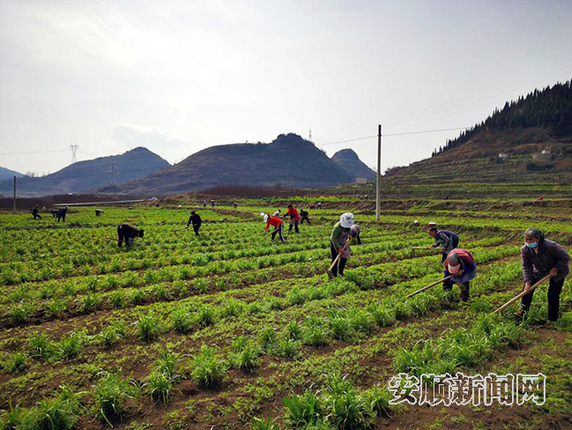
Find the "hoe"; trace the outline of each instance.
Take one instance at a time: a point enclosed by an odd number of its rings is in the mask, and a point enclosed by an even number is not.
[[[329,279],[333,279],[334,277],[332,271],[336,264],[337,264],[341,254],[341,252],[339,252],[335,259],[328,270],[327,271],[327,272]],[[349,237],[342,249],[342,253],[343,252],[350,241]]]
[[[525,295],[532,291],[541,284],[546,281],[550,279],[552,277],[549,275],[547,275],[535,284],[531,286],[529,290],[528,291],[524,291],[522,292],[494,311],[493,313],[498,313],[500,312]]]
[[[454,276],[452,275],[450,275],[425,287],[422,288],[406,296],[406,298],[409,298],[414,296],[438,284],[444,281],[448,280]]]

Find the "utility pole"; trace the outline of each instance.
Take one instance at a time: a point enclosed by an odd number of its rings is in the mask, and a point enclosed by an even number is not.
[[[76,162],[77,160],[77,150],[79,149],[79,145],[75,144],[76,145],[70,145],[70,148],[72,152],[72,164]]]
[[[14,176],[14,186],[13,203],[13,212],[15,215],[16,211],[16,186],[17,178],[18,177]]]
[[[381,188],[380,189],[381,176],[381,148],[382,130],[382,126],[380,123],[378,126],[378,145],[377,170],[376,193],[376,221],[379,222],[380,220],[380,194]]]

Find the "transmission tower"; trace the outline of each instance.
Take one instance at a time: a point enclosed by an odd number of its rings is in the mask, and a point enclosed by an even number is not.
[[[72,152],[72,164],[76,162],[77,160],[77,150],[79,149],[79,145],[75,144],[76,145],[70,145],[70,148]]]

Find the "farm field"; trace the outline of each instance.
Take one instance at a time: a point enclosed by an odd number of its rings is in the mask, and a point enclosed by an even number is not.
[[[572,422],[572,295],[568,278],[561,294],[561,320],[549,327],[544,326],[547,310],[545,285],[537,291],[527,320],[521,324],[512,317],[516,304],[499,316],[490,313],[523,289],[520,251],[523,230],[534,225],[571,252],[572,224],[566,201],[547,201],[548,211],[529,209],[513,212],[470,201],[432,201],[384,210],[380,224],[360,200],[324,199],[325,210],[310,210],[311,225],[300,225],[300,235],[285,229],[286,244],[262,236],[265,225],[258,213],[286,208],[248,200],[248,206],[196,209],[204,221],[199,239],[190,230],[172,232],[185,226],[191,205],[181,201],[182,207],[104,208],[103,216],[95,217],[93,208],[72,208],[64,224],[47,215],[35,222],[29,213],[0,213],[0,389],[1,428],[36,429],[125,429],[432,428],[486,429],[491,428],[571,428]],[[547,399],[542,403],[436,406],[390,403],[389,381],[400,373],[416,376],[460,372],[468,375],[545,374]],[[458,287],[447,293],[439,286],[406,300],[408,294],[442,277],[441,256],[433,251],[411,249],[434,243],[423,227],[430,220],[461,237],[459,246],[470,250],[477,263],[477,276],[472,282],[469,303],[460,303]],[[344,275],[330,281],[325,272],[329,265],[329,235],[341,212],[353,211],[362,229],[362,245],[354,246]],[[124,222],[146,230],[143,238],[136,238],[134,249],[117,248],[116,226]],[[504,204],[521,204],[518,199]]]

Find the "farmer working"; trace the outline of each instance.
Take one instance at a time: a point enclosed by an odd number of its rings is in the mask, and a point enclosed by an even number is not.
[[[117,227],[118,239],[118,246],[121,247],[124,240],[125,241],[127,249],[133,245],[133,241],[135,237],[144,237],[144,229],[138,229],[134,227],[127,224],[121,224]]]
[[[336,223],[332,231],[330,239],[331,245],[331,257],[332,263],[339,254],[340,256],[339,261],[337,265],[333,267],[332,271],[333,277],[337,276],[339,268],[339,274],[343,276],[344,269],[348,259],[349,259],[351,253],[350,244],[347,242],[352,240],[350,229],[354,223],[354,215],[351,213],[345,213],[340,216],[340,221]]]
[[[442,256],[442,262],[444,262],[449,252],[458,246],[459,238],[455,233],[445,230],[439,230],[435,227],[431,227],[428,231],[431,236],[435,238],[435,242],[432,247],[443,247]]]
[[[350,229],[350,233],[353,239],[354,239],[357,241],[357,245],[361,245],[360,231],[360,227],[356,224],[354,223],[351,227]]]
[[[528,228],[524,234],[525,243],[521,250],[524,284],[525,282],[524,291],[528,290],[531,286],[539,281],[545,276],[550,275],[548,294],[548,323],[557,321],[558,317],[560,296],[565,278],[569,273],[569,265],[570,255],[556,242],[545,239],[543,232],[535,228]],[[521,318],[529,309],[532,301],[534,289],[522,297],[521,308],[515,315]]]
[[[476,276],[475,270],[476,266],[473,258],[469,251],[459,248],[451,250],[444,263],[444,273],[446,277],[453,275],[451,279],[444,281],[443,289],[447,291],[452,289],[453,284],[457,284],[460,288],[461,292],[460,297],[463,302],[467,302],[469,298],[470,281]]]
[[[195,211],[191,211],[189,219],[186,228],[187,230],[191,224],[192,224],[195,234],[195,236],[199,237],[199,230],[202,222],[201,218]]]
[[[66,205],[65,207],[58,210],[56,214],[58,224],[60,221],[61,218],[64,223],[65,221],[65,220],[68,208]]]
[[[309,212],[305,211],[307,210],[302,209],[300,212],[301,219],[300,224],[303,224],[304,221],[307,221],[308,224],[311,225],[311,223],[309,219]]]
[[[278,233],[282,242],[285,242],[285,239],[283,235],[283,221],[279,218],[274,216],[270,216],[265,213],[260,213],[266,223],[266,228],[263,235],[266,235],[270,226],[274,226],[274,230],[271,235],[271,241],[273,241],[277,233]]]
[[[298,223],[300,219],[300,217],[297,210],[294,206],[290,204],[288,207],[287,215],[291,216],[290,217],[290,221],[289,230],[290,232],[294,226],[296,231],[294,232],[299,233]]]
[[[32,214],[34,218],[34,220],[37,219],[41,219],[41,216],[39,214],[39,209],[37,204],[33,209],[32,212]]]

